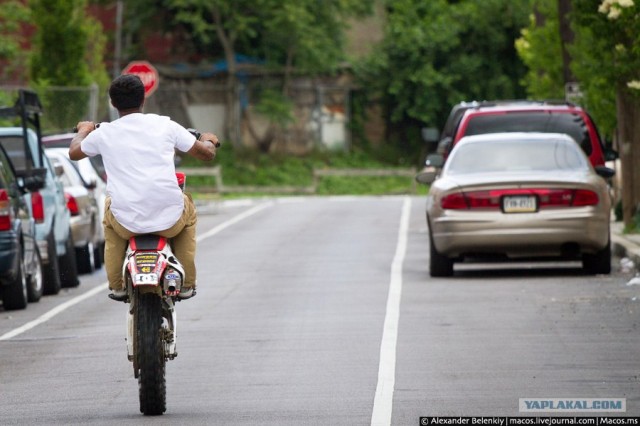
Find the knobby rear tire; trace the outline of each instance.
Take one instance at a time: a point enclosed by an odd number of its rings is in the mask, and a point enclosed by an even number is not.
[[[139,386],[140,411],[145,415],[162,415],[166,410],[166,397],[165,360],[164,347],[162,339],[162,320],[161,297],[155,294],[138,294],[137,307],[135,311],[137,328],[137,363],[139,370],[138,382]]]

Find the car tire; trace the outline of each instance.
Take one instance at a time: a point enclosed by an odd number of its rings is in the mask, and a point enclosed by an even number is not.
[[[611,274],[611,242],[609,240],[606,246],[602,249],[592,254],[583,253],[582,260],[583,268],[585,272],[592,275],[601,274]]]
[[[28,288],[26,276],[24,268],[22,249],[20,248],[18,256],[18,265],[16,275],[15,277],[4,285],[2,294],[3,306],[5,310],[12,310],[25,309],[28,302]]]
[[[90,274],[94,272],[95,268],[95,248],[92,242],[88,242],[85,246],[79,248],[75,248],[76,254],[77,268],[78,274]]]
[[[61,288],[60,271],[55,238],[53,231],[53,224],[52,229],[47,238],[47,250],[48,264],[43,265],[43,273],[44,283],[43,293],[46,295],[53,295],[59,293]]]
[[[27,280],[28,286],[28,302],[33,303],[38,302],[41,298],[43,294],[44,290],[44,281],[42,263],[41,257],[39,251],[37,247],[35,247],[35,253],[32,267],[29,272]]]
[[[101,268],[103,264],[104,252],[104,241],[102,241],[97,244],[94,249],[94,265],[96,270],[100,269]]]
[[[453,267],[454,261],[448,257],[438,252],[433,241],[433,237],[431,231],[429,231],[430,254],[429,265],[430,272],[430,276],[435,277],[448,277],[453,275]]]
[[[66,252],[64,256],[59,257],[60,277],[62,287],[77,287],[80,283],[78,275],[76,256],[71,230],[69,230],[69,236],[65,244],[66,246]]]

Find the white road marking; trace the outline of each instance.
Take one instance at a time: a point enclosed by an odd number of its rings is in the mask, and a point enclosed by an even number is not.
[[[73,306],[107,289],[108,289],[108,281],[96,287],[57,306],[34,320],[27,323],[0,336],[0,341],[8,340],[21,334],[39,325],[44,323]],[[264,209],[273,205],[273,203],[264,203],[237,215],[232,218],[201,235],[196,238],[197,242],[201,241],[214,235],[248,217]]]
[[[90,297],[91,297],[103,291],[108,288],[108,283],[106,282],[66,302],[59,305],[42,315],[38,318],[23,325],[0,336],[0,341],[6,340],[10,339],[27,331],[47,321],[71,307]]]
[[[380,353],[378,379],[371,420],[371,426],[385,426],[390,425],[393,405],[393,397],[395,381],[396,353],[402,284],[402,268],[407,246],[408,229],[411,204],[411,198],[405,197],[402,210],[396,250],[394,258],[392,262],[390,282]]]
[[[267,203],[260,204],[250,209],[243,212],[223,223],[217,226],[196,238],[196,241],[199,242],[214,235],[244,219],[253,215],[264,209],[273,205],[273,202],[265,202]]]

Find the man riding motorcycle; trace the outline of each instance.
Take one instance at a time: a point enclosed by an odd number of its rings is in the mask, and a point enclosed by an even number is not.
[[[155,234],[171,239],[174,253],[184,267],[186,277],[178,298],[185,299],[195,296],[196,280],[195,255],[196,243],[196,209],[190,195],[182,192],[176,179],[174,160],[175,148],[202,160],[209,161],[215,158],[218,139],[213,133],[202,133],[198,140],[181,125],[164,116],[142,113],[145,97],[144,86],[140,78],[134,75],[121,75],[113,80],[109,88],[111,103],[118,110],[119,118],[111,123],[103,123],[98,127],[91,121],[78,122],[77,134],[72,141],[69,150],[71,160],[79,160],[88,156],[102,155],[107,177],[107,196],[103,224],[105,232],[105,267],[112,299],[121,301],[128,298],[122,275],[122,267],[128,242],[131,237],[142,234]]]

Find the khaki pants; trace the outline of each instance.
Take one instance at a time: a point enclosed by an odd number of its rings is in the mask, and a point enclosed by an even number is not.
[[[171,245],[174,254],[182,264],[185,272],[184,287],[194,287],[196,283],[195,255],[196,247],[196,226],[197,218],[195,206],[189,194],[184,194],[184,212],[175,225],[165,230],[152,233],[171,239]],[[122,274],[122,268],[129,239],[134,236],[139,235],[128,230],[117,221],[110,210],[111,198],[107,197],[105,203],[105,210],[103,223],[105,238],[105,267],[110,289],[122,289],[124,286]]]

